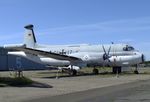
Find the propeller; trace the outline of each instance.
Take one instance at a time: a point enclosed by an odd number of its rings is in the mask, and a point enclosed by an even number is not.
[[[111,45],[109,48],[107,53],[106,50],[104,46],[102,46],[104,52],[103,57],[104,63],[103,64],[103,68],[106,61],[109,62],[110,62],[109,58],[112,56],[110,55]]]
[[[103,60],[107,60],[111,57],[110,55],[111,45],[109,48],[107,53],[104,46],[102,46],[103,48],[104,53],[103,56]]]

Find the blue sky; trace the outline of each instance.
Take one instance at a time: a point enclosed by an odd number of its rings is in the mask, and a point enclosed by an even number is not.
[[[35,28],[35,32],[37,37],[37,41],[40,43],[49,44],[77,44],[81,43],[98,44],[103,44],[112,42],[117,43],[127,43],[133,45],[137,49],[145,54],[147,59],[150,60],[150,12],[149,14],[150,8],[150,0],[0,0],[0,13],[1,11],[0,18],[0,45],[15,43],[22,43],[23,39],[24,31],[23,27],[27,24],[34,24]]]

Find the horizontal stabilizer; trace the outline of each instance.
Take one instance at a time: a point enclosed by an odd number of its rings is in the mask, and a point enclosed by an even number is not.
[[[15,48],[26,48],[26,45],[24,44],[7,44],[9,45],[4,45],[4,48],[12,50],[15,50]]]

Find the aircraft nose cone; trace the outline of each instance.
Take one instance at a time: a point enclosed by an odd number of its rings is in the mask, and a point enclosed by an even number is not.
[[[145,62],[145,58],[144,54],[141,55],[142,63]]]

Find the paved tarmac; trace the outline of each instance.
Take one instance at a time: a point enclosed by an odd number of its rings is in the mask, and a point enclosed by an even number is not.
[[[106,102],[108,101],[105,99],[111,99],[107,102],[114,100],[117,102],[125,102],[122,100],[125,100],[129,98],[131,101],[132,97],[137,97],[133,99],[140,98],[135,96],[138,94],[136,92],[131,95],[131,97],[127,96],[131,91],[130,92],[131,89],[137,87],[141,87],[135,85],[141,85],[139,84],[133,84],[134,83],[132,82],[137,82],[139,81],[143,83],[148,82],[144,80],[150,80],[150,75],[148,74],[141,74],[137,75],[133,74],[123,74],[118,76],[120,77],[116,77],[116,76],[111,74],[101,75],[88,75],[84,76],[68,77],[61,77],[57,79],[55,78],[47,77],[48,75],[52,73],[48,71],[39,71],[33,72],[25,72],[24,74],[33,80],[38,82],[41,83],[52,86],[52,88],[36,87],[31,86],[21,87],[0,87],[0,102],[20,102],[24,101],[29,102],[50,102],[64,102],[62,101],[69,102],[82,102],[87,101],[92,102],[101,101]],[[144,88],[144,91],[137,91],[139,94],[143,92],[143,96],[147,96],[143,99],[148,99],[147,97],[150,97],[144,94],[146,92]],[[1,77],[3,74],[4,76],[10,74],[7,72],[3,72],[1,74],[0,72]],[[124,87],[120,84],[126,85],[127,84],[127,87],[121,88]],[[130,86],[126,83],[132,83]],[[118,95],[123,95],[119,97]],[[124,94],[124,92],[126,93],[128,94]],[[106,101],[102,101],[105,100],[106,100]]]
[[[142,80],[140,81],[134,82],[118,85],[111,86],[102,88],[98,88],[85,91],[73,93],[63,95],[53,96],[48,96],[41,98],[40,98],[29,100],[27,101],[34,102],[150,102],[150,80]]]

